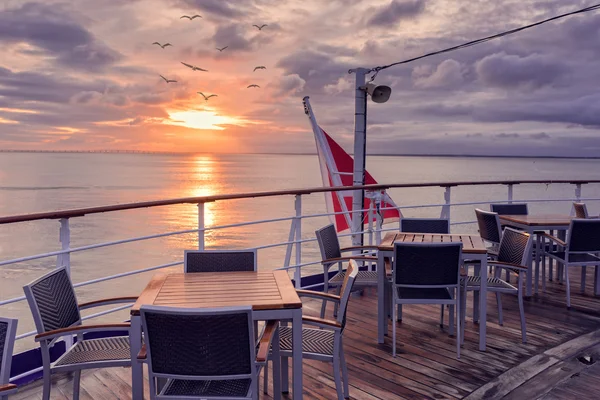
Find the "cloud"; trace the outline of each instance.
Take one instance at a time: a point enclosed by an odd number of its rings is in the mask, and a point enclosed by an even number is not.
[[[545,132],[541,132],[537,133],[529,135],[530,138],[539,140],[543,139],[547,139],[551,138],[551,136]]]
[[[520,135],[517,133],[501,133],[497,134],[494,134],[493,137],[501,139],[509,139],[518,138]]]
[[[416,67],[413,71],[413,79],[416,87],[425,88],[445,88],[458,86],[464,82],[464,79],[460,63],[452,59],[447,59],[439,64],[434,71],[428,71],[425,66]]]
[[[306,81],[296,74],[282,76],[276,84],[275,83],[276,90],[275,92],[277,96],[281,96],[292,95],[301,92],[304,88]]]
[[[306,82],[305,91],[313,93],[323,93],[326,86],[337,83],[339,78],[346,75],[351,65],[337,60],[334,56],[312,50],[299,50],[284,57],[277,62],[276,66],[283,69],[286,75],[291,75],[296,74]]]
[[[99,41],[70,15],[67,8],[57,4],[27,3],[18,8],[12,9],[6,9],[0,12],[0,40],[13,44],[24,42],[34,46],[46,55],[54,58],[60,65],[77,69],[83,69],[88,72],[100,70],[121,60],[122,56]]]
[[[547,85],[551,85],[568,72],[569,68],[562,62],[560,62],[548,56],[537,54],[533,54],[523,57],[516,55],[509,55],[503,52],[499,52],[485,57],[475,64],[475,69],[481,82],[487,85],[503,88],[512,88],[537,89]]]
[[[247,16],[249,14],[253,14],[258,11],[252,0],[179,0],[175,2],[180,8],[190,10],[189,12],[195,12],[199,10],[217,17],[230,18],[238,18]]]
[[[398,23],[402,20],[409,19],[422,13],[425,9],[425,0],[393,0],[387,5],[370,9],[370,15],[366,21],[366,25],[372,27],[382,27],[384,28],[396,25]]]
[[[233,23],[225,25],[219,25],[212,39],[215,46],[220,47],[228,46],[228,49],[224,50],[224,55],[230,55],[232,51],[248,51],[255,50],[259,44],[268,43],[270,40],[270,36],[257,34],[253,36],[248,37],[248,28],[237,23]],[[215,55],[221,55],[221,51],[215,53],[215,49],[210,51]]]

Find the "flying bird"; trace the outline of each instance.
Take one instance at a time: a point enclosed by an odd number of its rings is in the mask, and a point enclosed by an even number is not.
[[[259,66],[255,67],[253,71],[256,71],[258,69],[266,69],[266,67],[264,66]]]
[[[229,47],[227,46],[226,46],[222,48],[216,48],[217,50],[221,52]]]
[[[259,26],[255,24],[253,26],[257,28],[259,31],[263,29],[264,27],[268,26],[267,24],[263,24],[260,26]]]
[[[166,83],[177,83],[177,81],[175,80],[168,79],[161,75],[158,75],[164,80],[165,80]]]
[[[204,97],[204,98],[206,102],[209,98],[214,97],[219,97],[215,94],[212,94],[208,96],[205,95],[201,92],[196,92],[200,95]]]
[[[260,88],[260,86],[255,84],[250,84],[252,85],[247,86],[247,88],[254,88],[252,87]]]
[[[194,71],[199,71],[208,72],[208,70],[203,69],[196,66],[192,65],[182,62],[181,62],[183,65],[193,70]]]
[[[172,44],[168,43],[166,43],[163,45],[158,42],[155,42],[151,44],[156,45],[157,45],[161,47],[163,49],[168,46],[173,46]]]
[[[202,16],[200,15],[194,15],[192,16],[184,15],[179,18],[181,19],[186,18],[190,20],[190,21],[196,18],[202,18]]]

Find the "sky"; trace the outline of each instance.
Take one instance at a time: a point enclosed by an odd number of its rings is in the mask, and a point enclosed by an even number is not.
[[[314,153],[316,144],[302,105],[302,98],[309,95],[318,123],[347,150],[352,150],[354,115],[354,75],[348,74],[349,68],[384,65],[591,5],[596,1],[532,0],[303,0],[77,0],[28,2],[13,0],[0,0],[0,149],[65,150],[130,150],[192,152]],[[373,83],[391,86],[393,92],[387,104],[368,103],[367,152],[375,154],[437,154],[569,156],[600,156],[600,11],[569,18],[491,42],[384,70]],[[196,72],[180,63],[184,62],[208,70]],[[206,101],[198,92],[218,95]],[[182,15],[198,15],[203,18],[181,19]],[[178,81],[167,84],[159,75]],[[154,42],[173,44],[162,49]],[[254,25],[268,24],[259,31]]]

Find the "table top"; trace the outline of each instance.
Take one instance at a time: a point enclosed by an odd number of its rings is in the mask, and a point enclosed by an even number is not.
[[[478,235],[458,234],[432,234],[396,232],[388,232],[382,240],[378,248],[384,251],[392,251],[394,242],[407,242],[438,243],[453,243],[462,242],[463,244],[462,252],[469,254],[487,254],[487,249],[483,240]]]
[[[149,305],[191,308],[208,308],[242,306],[251,306],[254,311],[302,308],[302,303],[286,271],[260,271],[256,272],[179,273],[166,274],[160,273],[155,275],[141,294],[131,310],[131,315],[138,315],[142,305]]]
[[[530,226],[569,226],[571,221],[575,217],[563,214],[535,214],[533,215],[499,215],[499,218],[502,223],[511,223],[509,222]]]

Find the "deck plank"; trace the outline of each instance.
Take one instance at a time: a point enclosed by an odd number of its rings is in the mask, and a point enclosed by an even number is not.
[[[465,343],[461,350],[461,359],[456,359],[456,339],[448,333],[448,315],[446,311],[444,327],[439,326],[439,306],[411,305],[403,307],[403,320],[397,324],[397,358],[391,356],[391,328],[384,344],[377,344],[377,298],[375,289],[365,289],[363,295],[355,295],[351,297],[344,337],[344,344],[349,373],[350,393],[352,399],[420,399],[497,398],[500,394],[513,398],[519,398],[530,389],[536,397],[546,399],[590,398],[591,390],[599,385],[600,362],[588,368],[583,368],[572,360],[576,353],[587,346],[594,350],[600,341],[600,298],[593,296],[593,270],[588,268],[585,295],[579,292],[580,270],[572,268],[572,310],[566,310],[565,285],[548,281],[546,292],[533,297],[525,300],[528,342],[522,345],[517,300],[514,296],[503,296],[504,325],[498,325],[495,295],[488,296],[487,352],[478,351],[479,326],[472,321],[472,294],[468,298]],[[127,368],[83,371],[81,393],[81,399],[130,399],[131,371]],[[304,393],[306,398],[326,400],[336,397],[331,364],[307,359],[304,363]],[[53,398],[65,399],[72,397],[72,380],[66,373],[53,378]],[[37,382],[22,388],[12,399],[41,399],[41,383]],[[319,315],[320,301],[308,300],[304,305],[305,315]],[[269,379],[269,395],[263,395],[261,378],[261,398],[272,399],[272,379]],[[149,398],[148,380],[146,375],[144,390],[145,397]]]

